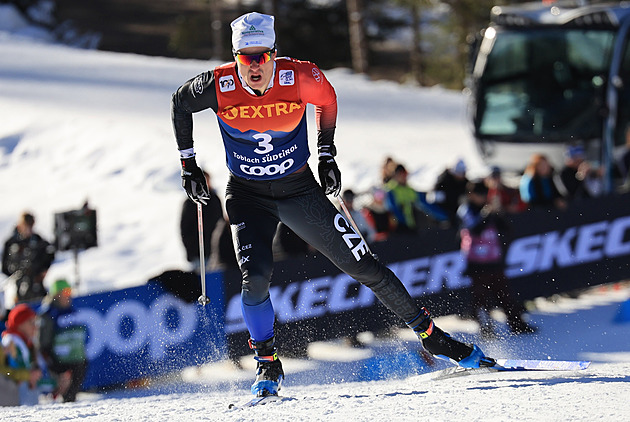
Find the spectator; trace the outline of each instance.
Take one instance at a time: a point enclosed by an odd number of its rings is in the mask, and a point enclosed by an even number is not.
[[[463,197],[465,196],[468,180],[466,176],[467,167],[464,161],[459,159],[454,166],[446,169],[439,175],[432,191],[427,194],[427,202],[439,206],[445,213],[450,224],[455,228],[457,224],[457,210]]]
[[[386,184],[393,178],[397,164],[391,156],[387,156],[383,164],[381,171],[381,179],[384,186]]]
[[[386,185],[386,189],[387,195],[386,199],[387,207],[394,216],[396,223],[396,232],[415,232],[417,228],[415,214],[418,201],[418,193],[408,185],[407,181],[408,173],[405,167],[400,163],[396,168],[392,179]]]
[[[301,238],[283,222],[280,222],[277,227],[273,242],[273,247],[274,259],[279,260],[284,260],[293,257],[304,257],[317,251]]]
[[[227,218],[224,218],[218,221],[213,231],[211,239],[211,250],[209,268],[211,271],[215,271],[231,269],[236,269],[238,267],[231,231],[230,224]]]
[[[7,365],[7,359],[4,348],[0,346],[0,407],[5,406],[20,406],[20,399],[18,383],[21,381],[27,381],[29,376],[28,370],[23,370],[17,371]]]
[[[585,193],[585,197],[595,198],[601,196],[605,193],[604,178],[604,169],[601,167],[593,164],[589,162],[585,162],[580,168],[576,176],[578,180],[582,180],[583,188]]]
[[[4,405],[32,405],[39,404],[39,397],[42,392],[41,383],[43,376],[44,363],[38,357],[38,353],[35,347],[35,338],[37,330],[36,319],[37,315],[31,307],[24,303],[16,306],[9,313],[6,325],[6,330],[2,332],[2,347],[0,352],[3,379],[2,384],[4,390],[0,401]]]
[[[522,309],[515,301],[511,295],[507,277],[504,272],[504,263],[505,237],[509,226],[499,213],[489,211],[487,204],[487,188],[482,180],[468,185],[466,199],[457,211],[460,222],[461,251],[466,260],[466,267],[465,274],[472,279],[472,290],[474,315],[480,325],[480,331],[483,337],[494,337],[494,326],[489,314],[491,307],[495,301],[507,316],[508,326],[512,333],[517,334],[534,332],[534,328],[525,323],[522,318]]]
[[[72,289],[66,280],[58,279],[51,285],[48,295],[44,300],[40,312],[40,321],[39,344],[42,355],[52,376],[56,379],[58,384],[68,384],[61,395],[64,402],[74,402],[83,382],[87,369],[86,347],[87,333],[85,325],[72,324],[71,319],[75,310],[72,304]]]
[[[375,233],[374,238],[375,241],[379,241],[386,240],[390,233],[395,229],[396,223],[393,215],[387,208],[385,203],[386,195],[385,191],[381,189],[375,189],[372,194],[372,200],[362,210],[362,212],[366,221],[373,229]]]
[[[47,272],[53,261],[55,252],[54,247],[33,230],[35,219],[31,213],[24,212],[21,216],[11,237],[5,242],[2,261],[2,269],[3,273],[15,280],[17,295],[15,299],[15,303],[41,300],[46,294],[43,282]]]
[[[521,200],[519,191],[517,189],[506,186],[503,182],[502,177],[502,172],[500,168],[495,166],[491,169],[491,174],[487,177],[485,181],[488,188],[487,201],[493,211],[498,212],[517,213],[523,211],[527,208],[526,204]]]
[[[529,209],[539,208],[540,209],[565,208],[566,204],[554,182],[554,170],[545,155],[538,153],[532,155],[523,175],[520,181],[520,190],[521,199],[527,204]]]
[[[198,229],[197,210],[197,204],[188,197],[183,204],[180,223],[181,238],[186,252],[186,258],[193,266],[193,271],[198,272],[200,268],[200,259]],[[211,185],[211,178],[208,172],[203,171],[206,181],[208,187],[209,197],[206,201],[206,205],[202,206],[204,229],[204,255],[207,262],[212,252],[212,234],[218,222],[224,218],[223,208],[220,200],[215,191]]]
[[[577,177],[580,166],[584,164],[586,159],[584,148],[580,145],[573,146],[569,146],[566,150],[564,164],[556,178],[555,183],[563,197],[570,201],[574,198],[588,196],[584,188],[582,179]]]
[[[603,174],[601,169],[593,167],[587,160],[584,148],[580,145],[568,147],[565,153],[565,163],[556,180],[556,184],[560,192],[565,199],[569,201],[578,198],[587,198],[600,196],[603,192]]]

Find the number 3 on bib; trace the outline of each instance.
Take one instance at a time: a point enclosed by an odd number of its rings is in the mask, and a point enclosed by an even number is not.
[[[273,150],[273,145],[271,145],[272,137],[268,134],[262,133],[260,134],[253,135],[253,139],[260,140],[258,143],[258,148],[254,149],[254,152],[261,155],[269,153]]]

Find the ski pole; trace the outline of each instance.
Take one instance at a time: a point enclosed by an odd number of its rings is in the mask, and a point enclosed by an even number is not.
[[[211,301],[206,295],[206,285],[205,281],[206,277],[205,270],[205,255],[204,244],[203,223],[203,219],[202,204],[198,202],[197,205],[198,232],[199,240],[200,264],[201,295],[198,299],[198,303],[203,306],[207,305]]]
[[[367,242],[363,236],[358,228],[347,207],[344,201],[341,196],[338,193],[336,196],[340,205],[349,221],[356,232],[366,246],[367,250],[370,254],[376,258],[376,256],[371,250]]]

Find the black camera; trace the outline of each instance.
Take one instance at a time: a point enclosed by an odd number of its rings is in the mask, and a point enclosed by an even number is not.
[[[82,250],[97,246],[97,232],[96,228],[97,224],[96,211],[87,207],[87,205],[80,209],[55,214],[55,245],[58,251],[75,250]]]

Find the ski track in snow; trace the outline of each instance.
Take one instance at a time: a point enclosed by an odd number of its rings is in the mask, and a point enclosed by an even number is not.
[[[236,370],[227,363],[210,364],[153,384],[144,389],[129,389],[100,394],[81,393],[78,402],[69,404],[41,404],[34,407],[0,408],[0,420],[5,421],[234,421],[295,421],[301,419],[312,421],[464,421],[630,421],[630,352],[627,340],[630,336],[630,323],[613,323],[621,302],[630,297],[630,287],[616,290],[594,289],[575,299],[563,298],[548,302],[544,310],[529,312],[529,318],[540,330],[534,335],[501,338],[479,344],[494,356],[563,359],[590,359],[594,361],[588,369],[581,371],[536,371],[481,374],[435,381],[435,373],[426,373],[399,379],[362,382],[326,383],[327,368],[325,356],[308,360],[286,359],[285,366],[287,381],[280,394],[296,399],[252,408],[228,409],[229,404],[242,405],[252,397],[248,389],[253,375],[252,361],[242,370]],[[328,345],[328,352],[339,356],[339,360],[364,357],[351,347]],[[437,318],[438,323],[458,336],[463,335],[457,328],[467,328],[469,324],[452,317]],[[314,370],[304,383],[295,382],[300,371]],[[556,302],[566,313],[550,312]]]
[[[593,420],[618,421],[628,420],[630,406],[628,398],[630,378],[630,364],[593,364],[587,371],[554,373],[541,372],[487,374],[437,381],[431,379],[431,373],[400,380],[351,383],[333,386],[322,385],[291,387],[285,394],[296,399],[252,408],[228,409],[230,403],[244,404],[248,397],[248,392],[218,391],[158,395],[145,397],[113,398],[62,405],[56,404],[38,406],[34,408],[7,408],[0,410],[1,420],[28,421],[58,420],[141,421],[155,420],[172,421],[258,421],[293,422],[302,418],[314,421],[405,421],[410,420],[445,421],[589,421]]]

